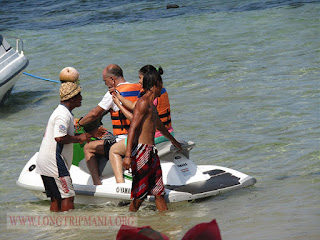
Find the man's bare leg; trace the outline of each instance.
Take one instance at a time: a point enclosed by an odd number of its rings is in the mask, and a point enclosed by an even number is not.
[[[74,197],[69,197],[71,198],[66,198],[62,199],[61,204],[61,211],[66,211],[73,210],[74,208]]]
[[[124,183],[123,173],[122,160],[122,156],[126,155],[125,154],[126,148],[125,143],[125,139],[122,140],[116,143],[111,146],[109,154],[109,158],[115,177],[117,183]]]
[[[138,199],[134,198],[130,204],[129,207],[129,211],[135,212],[138,211],[138,210],[141,205],[143,201],[143,200]]]
[[[158,210],[160,212],[168,210],[165,200],[164,195],[156,195],[155,198],[155,203]]]
[[[98,168],[98,162],[95,155],[96,154],[104,155],[104,140],[98,140],[96,141],[92,141],[86,144],[84,147],[85,158],[87,166],[91,174],[93,181],[94,185],[100,185],[102,184],[100,178]]]
[[[60,212],[61,204],[61,199],[53,198],[51,196],[51,200],[50,211],[55,212]]]

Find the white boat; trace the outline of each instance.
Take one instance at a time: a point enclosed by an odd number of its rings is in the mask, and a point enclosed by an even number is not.
[[[13,88],[24,69],[28,66],[28,59],[24,56],[23,49],[23,41],[18,38],[14,38],[16,42],[16,49],[12,48],[2,35],[0,33],[0,92],[0,104],[4,103],[9,96]],[[6,37],[7,39],[12,38],[10,37]]]
[[[188,142],[182,142],[183,151],[179,152],[170,142],[161,143],[156,145],[160,159],[163,176],[163,180],[166,194],[165,193],[166,202],[171,203],[195,200],[212,196],[228,191],[255,185],[256,179],[238,171],[229,168],[212,165],[197,165],[190,159],[189,154],[190,150],[196,145],[190,141]],[[108,203],[119,204],[130,200],[132,180],[130,172],[124,171],[125,183],[117,184],[110,163],[104,159],[100,158],[99,163],[99,170],[101,174],[102,181],[102,185],[97,186],[93,185],[92,179],[84,160],[80,161],[78,166],[74,165],[71,166],[70,173],[76,194],[75,199],[75,203],[86,204],[103,204]],[[35,153],[33,157],[29,160],[23,169],[16,184],[22,188],[32,191],[38,197],[43,200],[47,199],[41,177],[35,172],[37,153]],[[155,197],[149,195],[146,201],[153,202]]]

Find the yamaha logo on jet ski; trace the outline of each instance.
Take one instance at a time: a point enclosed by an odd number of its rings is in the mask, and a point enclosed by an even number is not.
[[[130,194],[131,192],[131,188],[119,187],[118,188],[117,186],[116,191],[117,193],[121,192],[119,193]]]
[[[182,163],[184,164],[177,164],[178,167],[182,167],[187,166],[187,163]]]

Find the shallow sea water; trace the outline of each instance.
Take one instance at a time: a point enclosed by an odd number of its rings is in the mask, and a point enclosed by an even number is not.
[[[167,1],[141,1],[137,3],[129,1],[111,1],[107,4],[96,1],[72,1],[65,3],[34,1],[27,3],[23,1],[3,1],[0,11],[0,34],[19,36],[24,40],[25,54],[30,61],[26,72],[45,78],[57,80],[60,70],[66,66],[73,66],[79,70],[83,96],[82,107],[74,110],[75,117],[83,116],[98,103],[106,91],[101,74],[104,67],[111,63],[118,63],[123,69],[127,81],[138,82],[138,69],[146,64],[161,65],[164,70],[163,80],[170,97],[173,125],[177,139],[193,140],[197,147],[191,151],[191,156],[197,164],[214,164],[231,168],[255,177],[258,181],[253,187],[225,193],[215,197],[191,203],[171,206],[168,212],[159,214],[153,207],[146,206],[132,216],[137,217],[139,226],[150,226],[173,239],[180,239],[194,225],[216,219],[223,239],[319,239],[320,203],[320,83],[320,36],[319,1],[211,1],[199,3],[191,1],[176,1],[182,8],[166,10]],[[0,109],[0,217],[0,238],[11,239],[89,239],[115,239],[117,229],[80,230],[76,229],[63,230],[54,228],[7,229],[7,213],[17,212],[37,214],[48,214],[49,203],[38,199],[30,193],[18,187],[15,183],[25,163],[39,148],[48,118],[58,104],[59,85],[22,75],[8,100]],[[76,205],[75,213],[85,216],[96,214],[113,214],[121,216],[130,216],[127,206],[118,207],[107,204],[102,206]],[[108,115],[104,120],[105,126],[112,129]],[[78,10],[70,11],[76,5]]]

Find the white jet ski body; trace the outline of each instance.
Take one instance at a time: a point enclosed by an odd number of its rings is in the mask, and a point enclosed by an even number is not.
[[[256,184],[256,179],[238,171],[228,168],[212,165],[201,165],[197,166],[189,157],[189,152],[196,145],[190,141],[188,142],[183,142],[183,151],[179,152],[170,142],[161,143],[156,145],[160,159],[165,190],[165,196],[166,202],[170,203],[188,201],[209,197],[231,190],[247,187]],[[99,169],[102,180],[102,185],[97,186],[93,184],[91,176],[84,160],[80,161],[78,166],[72,165],[70,169],[70,174],[76,194],[75,199],[75,203],[84,204],[98,204],[113,203],[117,204],[126,201],[130,201],[132,181],[131,173],[127,171],[124,172],[125,183],[117,184],[113,172],[110,162],[103,157],[99,158]],[[35,172],[36,166],[37,153],[35,153],[25,166],[22,171],[17,182],[20,187],[31,191],[42,200],[47,199],[41,176]],[[146,201],[154,201],[154,196],[148,196]]]

